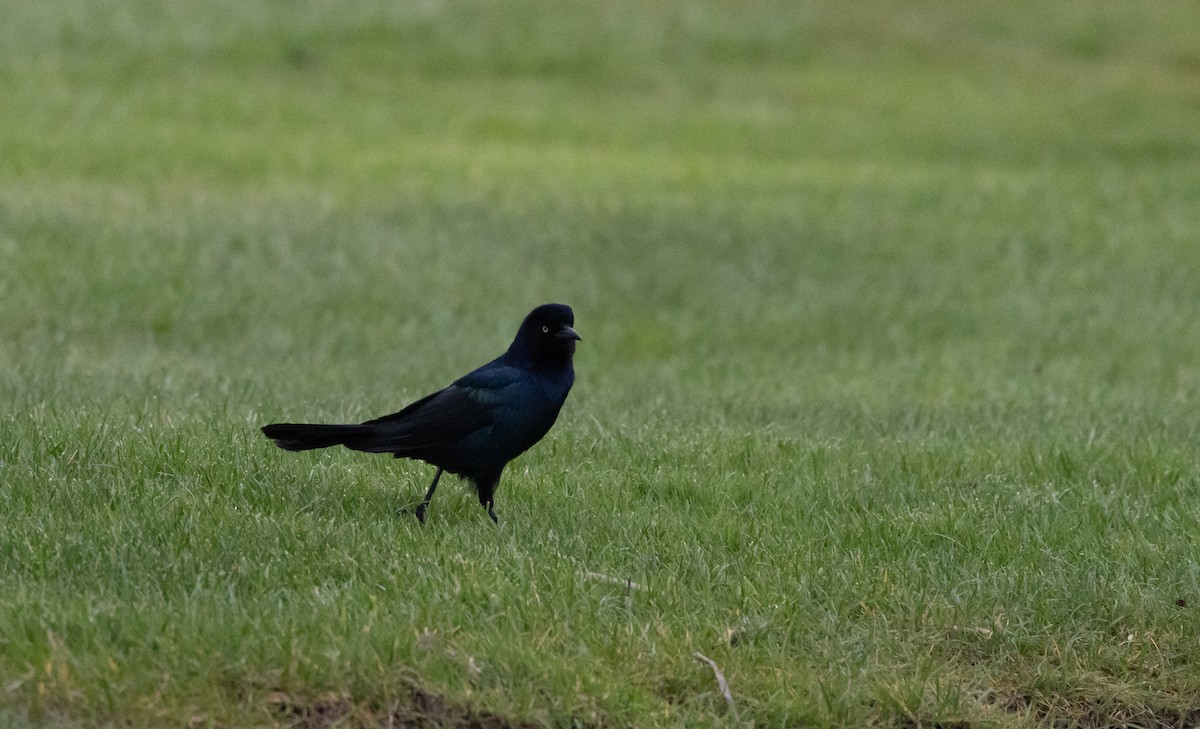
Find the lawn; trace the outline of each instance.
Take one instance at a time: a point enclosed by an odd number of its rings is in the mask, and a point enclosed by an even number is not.
[[[1193,2],[719,2],[715,0],[246,2],[0,0],[0,725],[31,729],[94,727],[691,726],[1188,726],[1200,721],[1200,12]],[[502,352],[528,309],[550,300],[572,304],[581,336],[575,388],[550,436],[510,466],[497,491],[498,528],[453,479],[440,488],[425,526],[398,511],[419,501],[433,468],[345,450],[296,454],[276,450],[256,429],[276,419],[355,422],[392,411]]]

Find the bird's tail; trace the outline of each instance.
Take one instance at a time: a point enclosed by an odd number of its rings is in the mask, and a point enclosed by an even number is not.
[[[261,431],[268,437],[272,439],[278,447],[291,451],[300,451],[328,447],[336,445],[344,445],[350,448],[360,450],[367,446],[376,429],[369,425],[311,424],[277,423],[264,426]]]

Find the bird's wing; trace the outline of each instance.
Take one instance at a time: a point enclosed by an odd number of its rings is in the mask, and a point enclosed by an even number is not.
[[[505,392],[521,381],[521,371],[507,367],[484,367],[460,379],[448,387],[418,400],[396,413],[369,421],[363,424],[377,426],[367,450],[403,454],[415,454],[428,449],[451,444],[493,423],[493,409],[505,401]]]
[[[508,404],[516,398],[524,386],[528,384],[529,375],[526,371],[515,367],[491,363],[472,372],[456,381],[452,386],[465,390],[477,402],[489,407],[494,407]]]

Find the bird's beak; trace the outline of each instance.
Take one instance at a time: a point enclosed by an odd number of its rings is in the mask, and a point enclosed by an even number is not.
[[[563,339],[567,339],[579,341],[583,341],[581,337],[571,326],[565,326],[555,334],[556,338]]]

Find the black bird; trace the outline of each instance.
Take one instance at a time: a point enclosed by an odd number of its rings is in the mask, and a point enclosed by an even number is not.
[[[502,471],[508,462],[538,442],[550,430],[574,382],[573,355],[580,336],[573,328],[574,318],[570,306],[546,303],[527,314],[508,350],[498,358],[395,413],[359,424],[269,424],[261,431],[283,449],[297,451],[341,445],[351,449],[425,461],[438,469],[415,515],[423,525],[426,510],[444,470],[471,480],[492,521],[499,523],[494,510],[494,493]]]

